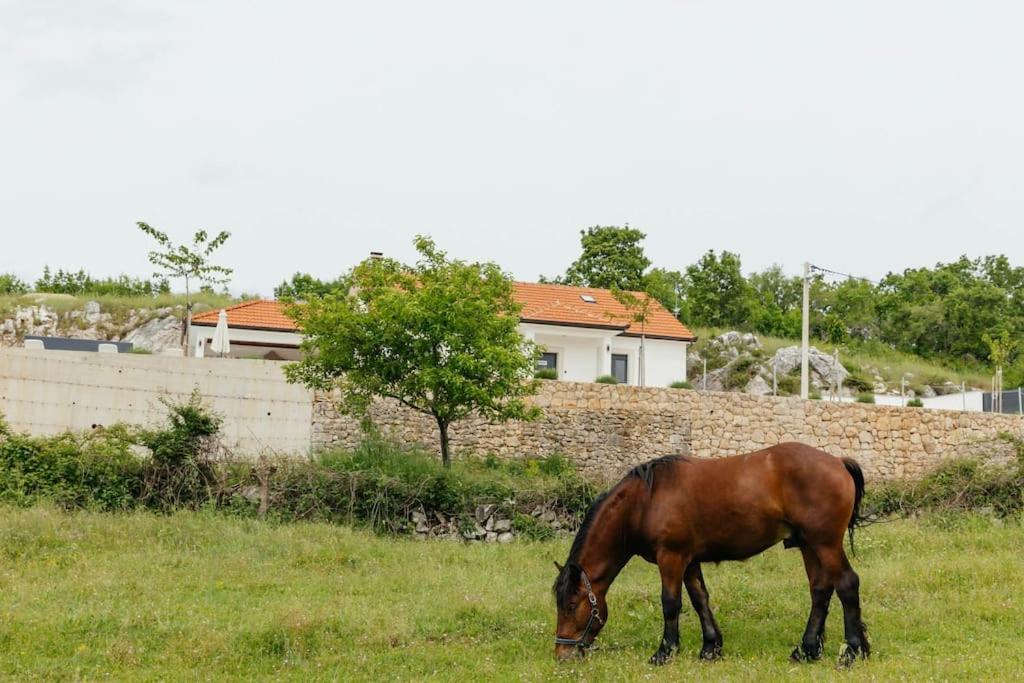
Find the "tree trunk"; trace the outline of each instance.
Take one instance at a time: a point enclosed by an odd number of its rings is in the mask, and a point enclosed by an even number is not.
[[[440,438],[440,444],[442,460],[442,463],[445,468],[450,468],[450,454],[448,430],[449,425],[448,422],[439,417],[435,416],[438,425]]]

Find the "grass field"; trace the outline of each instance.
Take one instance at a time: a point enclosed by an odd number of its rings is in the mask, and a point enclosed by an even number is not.
[[[790,666],[786,657],[800,637],[809,602],[799,554],[778,548],[742,564],[733,563],[704,569],[725,640],[726,659],[709,665],[696,661],[699,631],[692,613],[684,611],[684,652],[665,668],[646,664],[660,634],[657,570],[635,559],[609,594],[610,622],[600,639],[602,648],[580,664],[556,665],[552,658],[552,560],[563,561],[570,541],[477,545],[384,538],[343,527],[309,524],[277,525],[204,513],[114,515],[0,508],[0,676],[18,680],[34,679],[521,680],[692,680],[850,679],[832,668],[842,638],[838,602],[830,615],[826,662]],[[880,524],[861,530],[855,564],[862,578],[862,600],[875,654],[869,662],[858,662],[852,675],[858,680],[1009,680],[1024,671],[1024,531],[1019,523],[1000,524],[981,517],[959,516]]]

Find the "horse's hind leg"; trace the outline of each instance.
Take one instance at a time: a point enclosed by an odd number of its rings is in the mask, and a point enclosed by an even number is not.
[[[664,630],[662,639],[658,649],[650,659],[652,664],[663,664],[670,660],[679,649],[679,615],[681,610],[682,600],[681,594],[684,568],[687,563],[682,556],[677,553],[662,552],[657,555],[657,562],[662,582],[661,598],[664,621]]]
[[[684,574],[684,582],[692,605],[700,620],[703,637],[703,642],[700,657],[705,660],[713,660],[721,657],[723,641],[721,632],[715,620],[709,604],[709,596],[699,562],[692,562]]]
[[[836,590],[844,609],[845,640],[847,645],[839,657],[839,666],[850,666],[857,656],[868,657],[870,649],[861,615],[859,596],[859,577],[852,568],[845,554],[840,540],[838,547],[816,548],[817,554],[822,566]]]
[[[810,588],[811,608],[801,645],[792,652],[791,659],[795,661],[818,661],[822,656],[827,615],[834,588],[814,551],[805,545],[800,547],[802,554]]]

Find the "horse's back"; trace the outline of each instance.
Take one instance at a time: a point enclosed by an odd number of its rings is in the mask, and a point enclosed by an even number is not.
[[[800,443],[784,443],[754,452],[718,458],[679,460],[655,490],[659,509],[676,511],[678,518],[662,527],[664,531],[686,527],[708,554],[718,559],[741,559],[757,553],[786,538],[830,539],[843,533],[853,511],[855,486],[842,460],[816,448]]]

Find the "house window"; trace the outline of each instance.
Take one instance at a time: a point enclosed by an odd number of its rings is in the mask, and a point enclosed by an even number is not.
[[[628,356],[625,354],[612,354],[611,361],[611,368],[612,374],[620,384],[624,384],[628,382]]]
[[[557,353],[546,352],[542,353],[537,365],[537,370],[544,370],[549,369],[557,371]]]

